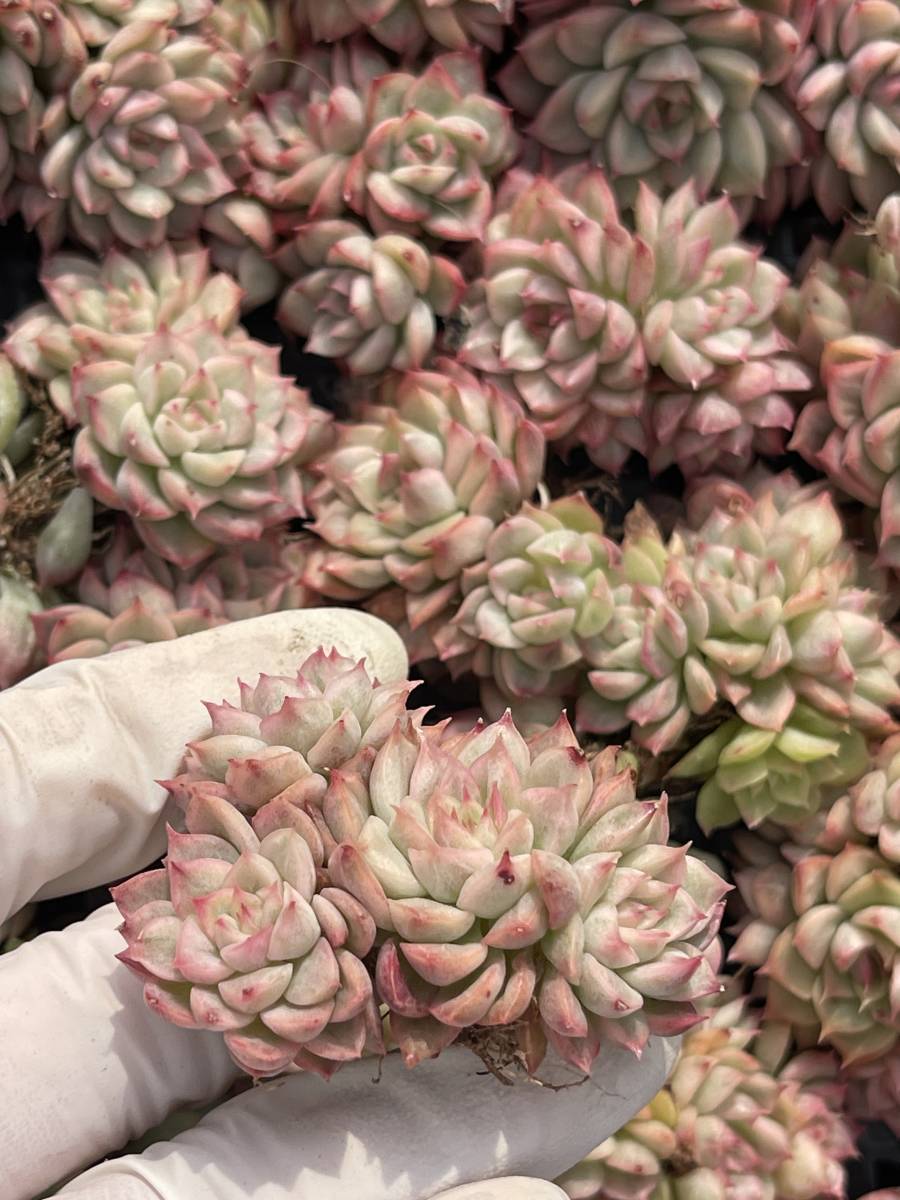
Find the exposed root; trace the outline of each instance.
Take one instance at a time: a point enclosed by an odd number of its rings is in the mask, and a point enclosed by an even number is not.
[[[457,1043],[471,1050],[481,1061],[489,1073],[505,1086],[526,1083],[556,1092],[582,1086],[587,1080],[587,1076],[562,1084],[554,1084],[529,1071],[525,1053],[522,1048],[520,1035],[524,1022],[501,1027],[471,1027],[462,1032]]]

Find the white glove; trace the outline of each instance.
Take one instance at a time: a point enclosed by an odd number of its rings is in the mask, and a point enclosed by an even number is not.
[[[31,1200],[57,1181],[76,1176],[59,1194],[87,1200],[397,1200],[551,1200],[562,1194],[549,1183],[623,1123],[658,1090],[674,1059],[674,1044],[653,1040],[640,1063],[627,1052],[608,1047],[589,1082],[557,1092],[529,1084],[507,1087],[488,1075],[471,1052],[455,1048],[409,1072],[395,1055],[386,1058],[377,1084],[372,1060],[348,1065],[329,1083],[305,1074],[268,1082],[220,1105],[178,1138],[77,1173],[157,1125],[178,1107],[214,1103],[239,1077],[220,1037],[168,1026],[142,1003],[140,982],[113,957],[123,946],[113,905],[60,932],[46,933],[0,959],[0,1199]],[[59,664],[0,695],[0,921],[33,898],[58,895],[118,879],[144,867],[164,850],[164,791],[152,782],[176,773],[185,741],[202,733],[207,720],[201,699],[236,698],[236,678],[293,671],[319,644],[367,661],[382,682],[405,677],[407,665],[401,642],[388,627],[357,611],[316,610],[279,614],[97,659]]]

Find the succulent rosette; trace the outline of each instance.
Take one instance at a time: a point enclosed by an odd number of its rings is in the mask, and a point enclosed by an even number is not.
[[[314,46],[302,50],[281,89],[262,97],[260,104],[246,115],[243,124],[251,172],[245,188],[269,209],[276,232],[287,233],[303,219],[316,220],[341,216],[346,210],[346,175],[353,156],[362,145],[367,129],[366,112],[367,96],[374,80],[389,73],[389,61],[361,37],[329,48]]]
[[[867,758],[866,738],[857,730],[848,729],[846,723],[824,717],[811,706],[798,701],[783,728],[777,731],[758,727],[735,718],[727,721],[699,742],[671,770],[672,777],[703,779],[696,801],[697,820],[706,831],[741,820],[752,829],[769,820],[789,827],[802,824],[818,812],[831,788],[846,786],[863,769]]]
[[[372,915],[383,936],[376,972],[377,993],[391,1012],[391,1030],[410,1064],[440,1051],[470,1025],[503,1026],[526,1017],[533,994],[546,1036],[563,1058],[586,1072],[607,1038],[639,1053],[651,1034],[674,1034],[698,1021],[695,1001],[719,987],[704,951],[714,935],[727,884],[682,848],[669,848],[665,800],[636,801],[632,771],[619,769],[614,747],[589,766],[565,720],[525,742],[507,714],[500,722],[461,733],[397,726],[367,769],[334,773],[321,807],[324,821],[339,844],[328,861],[331,880],[350,891]]]
[[[376,233],[395,231],[442,240],[461,241],[481,239],[492,209],[491,179],[506,168],[516,156],[518,143],[507,109],[485,94],[484,71],[474,50],[436,57],[420,76],[402,72],[385,75],[375,83],[367,99],[365,118],[367,130],[363,144],[353,159],[345,182],[347,204],[364,218]]]
[[[240,288],[227,274],[211,273],[208,253],[194,244],[174,247],[166,244],[145,252],[113,249],[99,263],[80,255],[59,252],[44,261],[40,279],[48,300],[28,308],[10,324],[4,349],[14,363],[31,376],[46,383],[55,406],[71,424],[77,420],[72,401],[70,373],[79,362],[123,356],[134,358],[148,337],[164,328],[177,335],[211,321],[222,334],[235,330],[240,307]]]
[[[805,399],[813,380],[812,372],[791,353],[780,353],[766,359],[760,357],[722,371],[717,381],[696,392],[686,389],[676,392],[666,380],[658,380],[659,395],[651,384],[648,411],[651,450],[648,457],[651,470],[656,474],[675,463],[689,479],[714,469],[739,477],[759,456],[776,457],[785,452],[787,439],[796,422],[798,403]]]
[[[82,70],[65,95],[59,93],[48,107],[41,124],[42,153],[35,178],[27,180],[20,201],[26,224],[37,229],[46,250],[55,249],[68,234],[97,252],[105,252],[116,240],[138,249],[158,245],[168,238],[191,236],[199,227],[203,208],[232,191],[231,161],[241,150],[240,119],[248,67],[242,55],[225,43],[210,25],[182,32],[157,19],[132,21],[117,32]]]
[[[144,998],[149,1007],[179,1026],[221,1033],[235,1063],[252,1075],[265,1077],[291,1069],[313,1070],[327,1077],[343,1063],[383,1049],[371,980],[363,961],[375,938],[373,918],[349,894],[331,886],[317,891],[317,867],[321,865],[321,842],[316,850],[292,828],[275,829],[261,837],[227,800],[208,792],[195,794],[188,805],[185,834],[169,829],[168,854],[163,868],[146,872],[112,890],[124,920],[121,930],[129,945],[118,957],[144,980]]]
[[[77,584],[78,602],[57,605],[35,615],[33,619],[44,658],[50,664],[72,658],[92,657],[146,643],[171,639],[217,625],[286,609],[308,607],[317,599],[301,580],[306,568],[305,539],[290,541],[275,532],[244,546],[223,549],[191,570],[181,570],[144,548],[137,548],[123,525],[119,527],[109,548],[82,571]]]
[[[505,27],[511,23],[513,16],[513,0],[336,0],[326,7],[309,0],[290,0],[290,12],[295,28],[301,36],[316,42],[336,42],[363,29],[383,45],[405,56],[414,56],[431,40],[450,50],[461,50],[471,45],[501,49]]]
[[[828,249],[815,243],[802,266],[800,284],[786,293],[778,315],[779,322],[797,346],[806,361],[818,369],[823,351],[832,343],[858,335],[879,340],[893,347],[900,339],[900,195],[891,195],[879,208],[874,222],[848,220],[834,245]]]
[[[787,78],[805,38],[808,6],[785,0],[763,5],[732,0],[725,4],[645,0],[636,7],[628,0],[612,0],[583,8],[540,25],[526,36],[512,61],[500,73],[500,86],[515,109],[532,119],[527,132],[548,149],[567,155],[589,156],[608,172],[623,205],[634,204],[642,180],[660,194],[692,180],[701,198],[718,189],[736,197],[762,197],[769,172],[801,161],[804,147],[800,124],[776,86]]]
[[[826,398],[805,407],[792,443],[812,463],[827,474],[834,485],[879,512],[879,549],[881,562],[897,571],[900,567],[900,411],[896,381],[900,374],[900,350],[878,339],[857,335],[829,342],[821,357],[821,372]]]
[[[599,466],[617,473],[634,450],[662,465],[673,459],[688,470],[708,463],[709,454],[698,460],[698,432],[722,444],[723,455],[745,460],[756,435],[770,438],[793,423],[783,391],[795,391],[800,364],[788,354],[789,340],[774,327],[772,317],[789,282],[778,267],[761,260],[757,251],[736,241],[740,221],[727,199],[699,205],[690,183],[663,202],[642,184],[638,192],[632,233],[622,223],[611,187],[603,173],[574,166],[552,181],[542,178],[507,189],[508,206],[490,223],[484,255],[484,279],[471,292],[468,309],[469,328],[460,353],[464,361],[482,371],[508,377],[549,438],[565,447],[581,443]],[[672,439],[669,449],[657,449],[655,437]]]
[[[451,625],[436,636],[442,658],[458,671],[463,663],[480,677],[485,705],[492,713],[513,701],[517,714],[542,712],[552,721],[558,713],[564,696],[574,691],[590,644],[613,617],[615,599],[610,577],[620,551],[605,535],[602,520],[582,494],[555,500],[544,508],[528,504],[501,523],[486,542],[483,560],[465,570],[462,582],[464,597]]]
[[[296,825],[301,834],[313,828],[302,808],[307,801],[320,802],[331,772],[350,763],[361,752],[378,750],[400,722],[420,719],[420,713],[406,713],[405,702],[414,685],[404,682],[384,686],[370,676],[363,661],[355,663],[337,653],[319,649],[301,665],[295,677],[261,675],[256,685],[240,685],[240,704],[206,704],[212,721],[209,735],[189,745],[181,773],[165,785],[184,809],[196,793],[216,793],[253,818],[257,828],[275,829],[281,824]]]
[[[874,225],[849,222],[834,247],[826,255],[820,247],[797,287],[786,296],[779,318],[809,363],[817,369],[821,385],[799,414],[791,446],[828,477],[833,485],[879,513],[876,528],[881,564],[896,570],[900,563],[896,515],[898,438],[894,428],[897,422],[890,380],[900,340],[900,195],[892,195],[879,207]]]
[[[328,415],[309,404],[307,394],[278,372],[279,349],[252,340],[241,330],[225,338],[211,320],[182,335],[165,329],[144,340],[132,359],[132,346],[107,351],[115,356],[77,364],[72,373],[72,408],[82,426],[74,445],[74,467],[87,488],[106,507],[126,511],[149,548],[179,566],[190,567],[210,556],[217,545],[257,540],[266,529],[304,512],[300,464],[320,450],[328,425]]]
[[[614,576],[612,616],[598,637],[588,645],[585,658],[586,678],[582,680],[576,708],[576,720],[580,731],[605,734],[631,726],[632,739],[656,755],[679,743],[692,718],[709,714],[720,695],[701,647],[708,628],[707,614],[688,577],[683,560],[669,553],[655,527],[641,519],[638,528],[623,542],[621,564]]]
[[[718,1007],[704,1024],[686,1035],[676,1067],[663,1090],[636,1117],[557,1181],[571,1200],[725,1200],[742,1195],[768,1200],[814,1200],[818,1197],[841,1197],[846,1190],[842,1162],[855,1153],[848,1124],[838,1110],[843,1089],[821,1090],[814,1075],[819,1067],[816,1054],[801,1055],[780,1072],[767,1063],[757,1047],[756,1028],[745,1011],[745,1000],[737,999]]]
[[[306,349],[312,353],[340,359],[352,374],[363,375],[381,372],[390,367],[399,370],[416,369],[425,365],[435,343],[438,317],[448,317],[457,309],[465,287],[460,269],[448,259],[433,254],[421,243],[398,233],[373,237],[353,222],[324,219],[301,226],[290,243],[276,257],[290,283],[281,298],[277,316],[284,327],[307,338]]]
[[[0,18],[0,78],[2,82],[0,101],[0,212],[5,217],[16,211],[18,196],[6,192],[25,163],[32,164],[37,151],[48,98],[66,90],[87,60],[88,52],[77,18],[70,10],[78,5],[60,5],[50,0],[15,0],[4,5]]]
[[[826,0],[813,6],[812,39],[817,53],[811,56],[807,73],[795,89],[794,100],[805,120],[823,135],[825,151],[812,166],[813,193],[824,211],[834,220],[857,205],[873,214],[883,199],[898,187],[900,156],[900,108],[897,97],[900,74],[900,9],[890,0],[865,4],[862,8],[850,0]]]
[[[186,834],[170,831],[167,868],[134,879],[113,893],[125,917],[126,963],[148,979],[144,999],[162,1015],[178,1024],[222,1031],[234,1060],[251,1074],[268,1075],[296,1067],[327,1075],[365,1051],[383,1053],[380,1018],[374,1005],[371,976],[363,962],[377,933],[371,914],[344,890],[318,878],[333,841],[316,815],[329,778],[370,759],[402,719],[415,722],[419,714],[403,715],[410,684],[379,685],[359,663],[319,649],[302,664],[295,677],[261,676],[255,685],[241,684],[239,705],[210,703],[211,733],[189,745],[182,772],[166,784],[182,812]]]
[[[735,499],[730,507],[715,507],[696,531],[686,535],[690,580],[704,606],[708,626],[699,647],[720,696],[735,707],[739,716],[708,735],[675,768],[676,775],[706,778],[698,802],[698,816],[705,829],[740,819],[753,826],[767,819],[790,825],[804,821],[823,804],[823,785],[846,786],[865,767],[865,737],[890,733],[894,725],[888,709],[897,702],[898,647],[878,614],[878,596],[860,586],[858,563],[845,542],[833,503],[825,493],[783,486],[777,479],[758,488],[749,508]]]
[[[846,1067],[879,1062],[897,1047],[900,1036],[897,1020],[898,941],[896,912],[900,902],[900,879],[895,865],[867,846],[849,844],[833,854],[799,850],[792,865],[773,854],[770,862],[757,861],[735,876],[748,912],[741,922],[732,957],[738,962],[761,968],[765,980],[766,1020],[788,1023],[802,1046],[825,1040],[836,1049]]]
[[[394,582],[404,590],[406,615],[413,632],[448,618],[457,599],[463,570],[481,559],[493,529],[533,494],[544,471],[544,438],[512,397],[446,359],[437,359],[433,369],[389,376],[378,391],[379,403],[366,406],[353,423],[340,428],[336,447],[315,466],[322,478],[310,494],[309,507],[316,520],[312,528],[328,546],[314,581],[319,590],[340,599],[359,599]]]

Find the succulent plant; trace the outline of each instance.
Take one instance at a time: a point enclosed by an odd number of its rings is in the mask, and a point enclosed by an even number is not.
[[[364,407],[354,422],[340,428],[336,447],[315,465],[322,478],[310,494],[309,507],[316,519],[313,529],[328,545],[313,583],[322,593],[341,599],[359,599],[393,582],[404,589],[406,614],[413,632],[447,617],[458,597],[462,570],[481,559],[493,528],[533,494],[543,472],[544,446],[542,435],[524,416],[518,402],[498,388],[481,382],[450,359],[437,359],[432,370],[387,376],[378,393],[379,403]]]
[[[139,595],[118,610],[108,612],[80,603],[61,603],[36,614],[33,618],[42,660],[49,665],[73,659],[97,657],[109,653],[162,641],[168,641],[227,623],[229,619],[221,613],[199,607],[167,608],[149,580],[142,580]]]
[[[732,959],[761,969],[765,980],[766,1020],[789,1024],[802,1046],[824,1041],[834,1047],[847,1067],[880,1061],[898,1046],[896,979],[899,973],[896,911],[900,901],[898,867],[867,846],[848,844],[832,855],[802,848],[790,853],[791,863],[773,849],[767,862],[761,859],[736,873],[736,882],[749,913],[741,921]]]
[[[778,315],[779,322],[807,362],[818,370],[823,352],[830,344],[857,335],[880,340],[893,347],[900,341],[900,198],[900,194],[890,197],[880,206],[874,222],[848,220],[833,247],[814,242],[801,265],[799,285],[785,293]]]
[[[463,361],[482,371],[509,377],[550,440],[566,447],[581,443],[599,466],[616,473],[634,450],[664,465],[667,457],[687,467],[708,465],[708,455],[698,460],[697,433],[704,431],[729,455],[744,460],[759,429],[767,439],[790,422],[789,405],[775,388],[794,390],[800,365],[789,353],[789,340],[773,326],[772,316],[786,288],[788,279],[754,250],[736,241],[739,218],[726,198],[700,205],[689,183],[663,202],[642,184],[636,201],[634,234],[623,226],[611,188],[602,173],[574,166],[552,181],[541,178],[506,189],[505,206],[488,228],[483,279],[467,300],[469,329],[460,351]],[[673,439],[668,449],[657,449],[655,436]]]
[[[373,80],[390,72],[388,60],[363,38],[355,38],[331,47],[313,46],[302,49],[281,88],[261,98],[260,104],[245,115],[243,126],[251,170],[244,188],[265,206],[276,235],[286,236],[303,219],[313,221],[341,216],[346,212],[346,176],[353,155],[361,148],[366,131],[366,107]]]
[[[518,144],[507,109],[485,94],[484,71],[474,50],[437,56],[420,76],[400,71],[380,78],[369,93],[365,110],[366,135],[344,181],[348,206],[364,217],[376,233],[397,232],[454,241],[480,240],[492,211],[491,178],[504,170],[516,156]]]
[[[804,147],[799,122],[776,88],[788,75],[805,38],[809,5],[783,0],[768,5],[733,1],[725,5],[648,0],[635,7],[629,0],[607,0],[543,23],[528,34],[499,76],[500,87],[515,109],[531,119],[527,133],[554,152],[588,157],[608,171],[622,204],[634,204],[642,180],[660,194],[692,180],[701,198],[716,189],[737,197],[761,197],[770,171],[801,161]]]
[[[202,209],[233,190],[229,161],[241,151],[240,118],[248,67],[241,54],[227,45],[210,25],[175,32],[164,20],[134,20],[119,30],[81,71],[66,94],[58,94],[48,106],[41,124],[42,152],[36,178],[26,182],[20,201],[26,224],[37,229],[46,251],[54,250],[67,235],[101,253],[117,241],[136,248],[153,247],[168,238],[192,236],[199,227]]]
[[[846,785],[858,776],[867,759],[866,740],[858,730],[848,729],[843,722],[823,716],[808,704],[798,701],[781,731],[760,728],[738,719],[728,720],[689,751],[670,771],[672,777],[704,779],[695,804],[699,826],[706,831],[741,820],[752,829],[769,820],[788,827],[803,823],[820,809],[829,789]]]
[[[761,487],[751,507],[716,508],[686,540],[692,582],[707,609],[709,624],[700,648],[721,696],[732,704],[748,730],[735,726],[715,732],[678,770],[685,775],[710,765],[718,773],[703,802],[707,827],[741,816],[752,825],[767,818],[789,823],[818,808],[822,797],[818,787],[796,782],[798,775],[814,786],[819,772],[839,771],[834,784],[849,782],[841,763],[850,768],[859,755],[860,743],[853,730],[873,735],[890,733],[894,724],[887,710],[897,695],[898,645],[878,616],[878,597],[859,586],[853,553],[842,539],[841,525],[830,496],[823,492],[785,489],[776,481]]]
[[[448,259],[432,254],[422,243],[395,233],[373,238],[352,221],[324,220],[301,225],[293,239],[276,257],[290,284],[282,295],[277,314],[284,328],[307,337],[306,351],[339,359],[353,375],[375,374],[391,367],[398,370],[418,369],[427,363],[437,332],[436,318],[452,315],[462,297],[464,282],[459,268]]]
[[[130,346],[108,349],[110,357],[77,364],[72,373],[72,407],[82,426],[74,445],[75,470],[99,502],[128,513],[147,546],[178,566],[190,567],[210,556],[217,545],[254,541],[268,528],[304,511],[300,464],[317,454],[327,435],[329,415],[309,404],[307,394],[278,373],[279,349],[251,340],[241,329],[225,338],[210,320],[181,335],[164,329],[145,340],[133,358]]]
[[[191,570],[181,571],[144,548],[138,548],[124,525],[117,528],[111,545],[84,569],[78,581],[78,603],[66,603],[46,609],[33,618],[41,650],[48,663],[83,657],[91,657],[143,643],[166,640],[231,621],[312,604],[317,597],[301,582],[305,567],[305,540],[290,541],[276,531],[244,546],[223,549]]]
[[[758,456],[777,457],[785,452],[787,439],[797,420],[797,401],[805,399],[813,380],[812,372],[789,352],[743,362],[721,372],[717,381],[696,391],[673,389],[668,380],[658,379],[650,385],[646,411],[649,428],[649,463],[651,471],[658,474],[674,463],[686,477],[692,478],[714,469],[740,477]]]
[[[256,538],[264,528],[301,509],[295,462],[321,448],[325,414],[309,406],[304,394],[277,375],[277,352],[249,340],[237,324],[241,289],[226,274],[211,274],[207,252],[191,244],[128,254],[114,249],[100,265],[75,254],[59,254],[46,261],[42,277],[48,301],[30,308],[11,325],[5,348],[12,362],[47,385],[53,403],[70,424],[82,424],[75,454],[90,492],[105,505],[130,511],[156,548],[184,567],[213,552],[212,542],[197,530],[225,518],[232,532],[216,527],[213,538],[232,541]],[[219,476],[194,474],[216,463]],[[205,370],[197,374],[203,356],[211,356]],[[220,502],[215,499],[216,486],[225,485]],[[273,495],[273,485],[285,488],[284,496]]]
[[[125,356],[133,360],[148,336],[165,328],[178,335],[211,321],[222,334],[235,330],[240,304],[240,289],[228,275],[210,272],[208,253],[196,245],[173,246],[166,244],[146,252],[112,249],[100,263],[80,255],[61,253],[44,260],[40,279],[48,300],[27,309],[10,324],[4,349],[15,364],[31,376],[46,382],[54,405],[71,424],[77,420],[71,396],[70,372],[80,362]]]
[[[692,718],[710,714],[719,696],[715,678],[701,647],[708,631],[708,617],[703,601],[696,593],[679,538],[666,547],[654,522],[638,507],[628,515],[619,568],[613,579],[613,602],[610,620],[586,650],[586,672],[575,709],[578,728],[588,733],[608,733],[632,725],[632,739],[655,755],[670,749],[680,741]]]
[[[611,580],[619,549],[604,535],[604,523],[583,494],[558,499],[542,508],[528,504],[502,522],[486,541],[482,559],[467,567],[462,579],[464,598],[451,624],[436,635],[441,657],[458,671],[463,664],[481,678],[484,704],[493,715],[513,701],[518,717],[526,713],[554,721],[565,696],[575,693],[591,643],[614,617],[615,595]]]
[[[586,1072],[606,1038],[640,1052],[650,1034],[673,1034],[697,1022],[696,1000],[719,986],[703,952],[713,937],[727,884],[682,848],[669,848],[665,799],[637,802],[632,770],[620,770],[612,747],[588,765],[565,719],[526,742],[507,715],[498,723],[463,732],[397,726],[371,762],[333,774],[320,811],[338,845],[327,862],[331,880],[355,894],[383,935],[376,971],[377,994],[391,1012],[391,1030],[409,1064],[439,1052],[470,1025],[506,1025],[526,1017],[533,993],[547,1039],[566,1060]]]
[[[32,161],[37,151],[48,98],[61,93],[72,83],[87,60],[88,53],[77,16],[78,4],[62,5],[50,0],[16,0],[4,5],[0,17],[0,173],[0,210],[6,218],[15,209],[18,197],[3,196],[21,167],[21,160]]]
[[[744,999],[737,998],[714,1010],[706,1023],[686,1034],[676,1067],[665,1087],[637,1116],[557,1181],[572,1200],[726,1200],[743,1195],[768,1200],[812,1200],[845,1195],[843,1161],[855,1153],[850,1131],[837,1106],[831,1107],[807,1076],[818,1067],[815,1055],[800,1055],[786,1070],[776,1071],[758,1056],[755,1025],[744,1010]]]
[[[306,659],[294,677],[261,675],[256,685],[240,684],[240,707],[227,703],[206,705],[211,717],[211,733],[189,745],[181,773],[166,785],[183,809],[197,793],[213,793],[226,799],[253,819],[258,832],[296,823],[300,834],[312,828],[301,807],[308,801],[320,803],[330,773],[347,766],[357,754],[383,746],[397,722],[420,720],[420,713],[406,713],[405,700],[414,685],[404,682],[384,686],[372,679],[362,661],[355,663],[335,652],[319,650]],[[318,836],[309,835],[314,847]]]
[[[717,990],[715,934],[729,885],[683,847],[669,847],[666,800],[637,801],[629,759],[610,746],[589,763],[564,718],[526,743],[507,714],[499,723],[458,731],[448,724],[421,726],[423,713],[404,709],[409,684],[378,685],[360,664],[319,649],[292,678],[261,676],[255,685],[241,684],[241,705],[209,704],[212,732],[189,745],[182,773],[167,783],[187,832],[171,831],[167,865],[116,888],[115,897],[125,916],[126,963],[146,978],[146,1001],[175,1023],[223,1030],[234,1058],[252,1074],[274,1074],[292,1065],[329,1074],[337,1063],[378,1048],[369,973],[352,961],[377,948],[374,998],[388,1010],[390,1033],[410,1065],[438,1053],[470,1026],[527,1026],[536,1064],[547,1040],[573,1065],[587,1072],[605,1038],[640,1052],[651,1034],[668,1036],[698,1023],[700,998]]]
[[[858,205],[873,214],[883,199],[898,187],[900,155],[900,110],[896,96],[900,74],[900,12],[890,0],[866,4],[862,9],[852,0],[828,0],[813,6],[812,39],[817,53],[811,57],[807,73],[795,90],[795,102],[804,119],[823,134],[825,152],[812,165],[812,180],[815,197],[832,220]]]
[[[879,547],[881,563],[900,570],[900,413],[894,380],[900,371],[900,350],[878,339],[857,335],[830,342],[822,353],[821,370],[826,399],[806,405],[791,445],[828,476],[834,485],[879,512]]]
[[[450,50],[460,50],[472,45],[501,49],[505,26],[511,23],[513,15],[513,0],[376,0],[337,0],[325,7],[308,0],[289,0],[289,9],[294,27],[303,40],[332,43],[364,29],[382,44],[403,55],[413,57],[431,40]]]
[[[243,130],[250,171],[241,183],[247,195],[225,197],[204,214],[204,225],[216,235],[215,252],[223,264],[239,271],[255,297],[267,298],[275,273],[272,256],[301,224],[335,219],[355,210],[377,234],[391,232],[458,241],[480,239],[492,206],[491,178],[508,165],[517,147],[507,110],[484,94],[484,74],[473,51],[446,54],[435,59],[420,76],[392,70],[387,59],[365,38],[355,37],[332,48],[314,46],[303,49],[282,86],[244,117]],[[296,249],[283,248],[275,259],[290,278],[303,273]]]
[[[864,734],[884,735],[895,728],[888,707],[897,702],[900,647],[880,618],[878,596],[860,586],[856,561],[828,495],[781,479],[762,480],[755,492],[708,504],[694,528],[680,528],[667,543],[639,508],[629,516],[621,550],[604,538],[602,522],[584,499],[566,498],[539,510],[529,506],[500,525],[487,544],[484,561],[463,572],[463,601],[451,625],[434,636],[442,657],[453,667],[471,669],[483,679],[482,697],[489,714],[512,702],[521,720],[550,721],[566,701],[578,697],[575,720],[582,732],[608,734],[632,725],[632,737],[655,755],[677,746],[693,717],[711,713],[717,701],[732,704],[739,716],[712,733],[679,764],[677,774],[711,776],[700,801],[700,820],[707,828],[743,817],[753,825],[768,818],[789,823],[803,820],[822,803],[822,783],[846,784],[865,756]]]
[[[317,870],[322,861],[305,837],[286,827],[261,835],[223,798],[209,791],[193,794],[186,811],[186,834],[169,829],[167,859],[163,868],[146,872],[112,890],[124,920],[121,930],[128,947],[118,957],[144,980],[144,998],[149,1007],[177,1025],[222,1033],[234,1061],[251,1075],[266,1076],[297,1068],[317,1071],[327,1077],[344,1062],[358,1059],[365,1051],[382,1052],[380,1023],[364,958],[375,938],[373,918],[350,895],[333,886],[317,891]]]

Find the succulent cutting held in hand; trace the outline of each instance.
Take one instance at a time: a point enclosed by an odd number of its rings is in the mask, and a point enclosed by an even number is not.
[[[537,1070],[547,1044],[585,1073],[607,1040],[640,1053],[651,1034],[672,1035],[703,1020],[697,1002],[720,987],[709,953],[729,885],[684,848],[668,846],[666,800],[637,801],[632,770],[612,747],[589,762],[563,717],[552,729],[526,741],[507,716],[462,734],[403,707],[410,685],[379,686],[360,664],[318,650],[293,677],[261,677],[256,686],[242,685],[240,706],[210,705],[212,733],[189,747],[183,772],[166,785],[179,805],[165,864],[113,889],[128,946],[121,959],[143,978],[146,1003],[179,1025],[222,1033],[237,1063],[260,1077],[299,1067],[329,1076],[340,1064],[398,1044],[409,1066],[437,1054],[473,1027],[515,1031],[530,1069]]]

